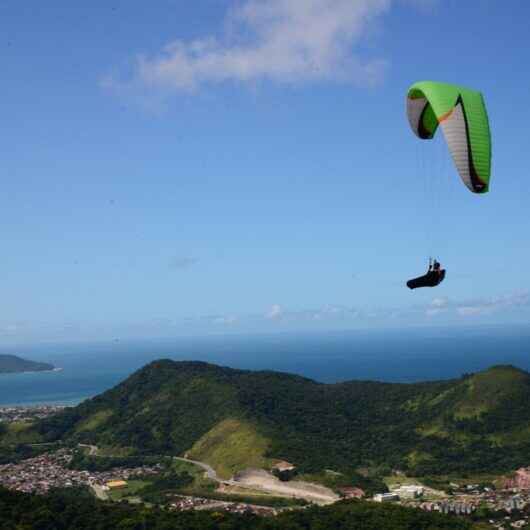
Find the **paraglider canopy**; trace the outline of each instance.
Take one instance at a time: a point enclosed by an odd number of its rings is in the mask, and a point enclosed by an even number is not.
[[[474,193],[486,193],[489,187],[491,164],[491,139],[488,118],[482,93],[459,86],[440,82],[424,81],[416,83],[410,87],[407,97],[407,113],[409,122],[414,133],[421,139],[432,139],[439,125],[441,125],[448,146],[457,169],[465,185]]]

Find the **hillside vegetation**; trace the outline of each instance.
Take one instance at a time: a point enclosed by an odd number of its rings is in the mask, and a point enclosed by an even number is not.
[[[229,478],[237,471],[248,467],[259,468],[271,467],[272,461],[264,457],[270,446],[270,441],[260,434],[252,424],[237,419],[226,419],[217,424],[196,442],[186,456],[195,460],[207,462],[216,469],[219,476],[223,478]]]
[[[225,477],[244,467],[266,467],[277,459],[291,461],[304,473],[318,473],[328,469],[349,476],[359,468],[396,468],[415,475],[440,474],[481,471],[502,472],[527,464],[530,446],[530,374],[509,366],[500,366],[455,380],[410,384],[396,384],[362,381],[333,384],[322,384],[299,376],[273,372],[256,372],[230,369],[199,362],[177,362],[162,360],[151,363],[114,388],[73,408],[38,423],[31,431],[43,441],[63,440],[93,444],[113,449],[121,454],[186,454],[210,463]]]
[[[326,530],[474,530],[472,523],[462,519],[394,506],[357,502],[344,502],[324,508],[310,508],[306,510],[282,513],[276,517],[263,518],[251,515],[238,515],[219,512],[191,511],[177,513],[155,508],[147,509],[140,506],[104,503],[95,499],[85,490],[72,490],[53,493],[47,496],[36,496],[0,489],[0,527],[4,530],[34,529],[45,530],[102,530],[111,529],[128,530],[148,528],[152,530],[210,530],[220,529],[229,530],[245,530],[251,528],[257,530],[305,530],[310,529]]]

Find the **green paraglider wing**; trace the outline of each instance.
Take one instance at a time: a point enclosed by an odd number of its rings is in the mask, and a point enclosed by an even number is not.
[[[491,138],[488,117],[482,93],[455,85],[429,81],[417,82],[409,88],[407,99],[407,114],[412,129],[420,139],[433,139],[439,124],[441,126],[454,162],[463,181],[473,193],[486,193],[489,188],[491,165]]]

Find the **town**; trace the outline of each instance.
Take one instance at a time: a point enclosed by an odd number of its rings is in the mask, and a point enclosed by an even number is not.
[[[108,491],[127,487],[127,480],[158,474],[161,470],[161,465],[149,466],[143,465],[133,469],[127,468],[116,468],[103,472],[91,472],[68,469],[68,465],[73,459],[73,449],[63,448],[56,451],[43,454],[37,457],[24,460],[16,464],[10,464],[0,465],[0,486],[13,490],[26,493],[45,494],[54,489],[77,487],[90,487],[98,498],[108,501]],[[169,509],[182,511],[191,510],[210,510],[225,511],[231,513],[253,513],[257,515],[276,515],[280,510],[268,507],[245,503],[214,500],[199,497],[175,495],[169,505]]]
[[[73,457],[73,450],[65,448],[52,452],[48,452],[36,457],[27,459],[15,464],[5,464],[0,466],[0,486],[14,490],[29,493],[45,494],[52,489],[79,486],[90,486],[97,492],[97,486],[108,489],[114,482],[127,480],[135,476],[157,474],[160,470],[160,466],[141,466],[133,469],[119,468],[103,472],[92,472],[67,469]]]
[[[500,530],[505,530],[509,528],[522,528],[530,525],[530,467],[517,470],[513,477],[502,480],[497,488],[472,484],[451,484],[451,494],[430,489],[418,484],[414,485],[399,485],[390,488],[390,492],[377,494],[372,499],[377,502],[394,502],[403,506],[434,512],[459,516],[470,516],[476,513],[482,508],[495,515],[487,519],[491,526]]]
[[[225,511],[231,513],[251,513],[256,515],[269,516],[276,515],[283,509],[278,509],[270,507],[253,505],[247,503],[223,501],[190,496],[176,496],[170,504],[170,508],[177,511],[198,510],[208,510]]]
[[[499,481],[496,487],[469,483],[451,483],[448,493],[427,487],[420,483],[395,483],[389,486],[389,491],[375,494],[371,499],[367,499],[364,491],[357,487],[344,487],[339,490],[341,499],[362,499],[384,503],[391,502],[407,507],[457,516],[472,516],[484,510],[493,515],[486,520],[497,530],[530,527],[530,467],[518,469],[510,476]],[[155,475],[163,471],[160,464],[139,466],[132,468],[115,468],[102,472],[70,469],[69,465],[73,459],[75,448],[65,448],[46,452],[36,457],[26,459],[19,462],[0,465],[0,486],[13,490],[29,493],[44,494],[53,489],[85,486],[90,488],[97,497],[103,500],[109,499],[108,491],[127,487],[127,481]],[[175,511],[198,510],[213,510],[237,513],[251,513],[270,516],[279,513],[283,509],[255,505],[247,503],[215,500],[198,496],[182,495],[172,495],[168,502],[168,508]],[[64,409],[63,405],[43,405],[39,406],[22,406],[0,407],[0,422],[28,422],[47,417]],[[295,471],[295,467],[287,462],[281,462],[274,465],[275,472]]]
[[[67,407],[63,405],[39,405],[37,406],[20,406],[0,407],[0,422],[8,422],[22,421],[29,422],[48,417],[61,411]]]
[[[500,488],[480,487],[476,484],[452,484],[453,490],[451,494],[437,493],[438,498],[432,497],[434,491],[419,484],[397,485],[390,488],[390,492],[377,494],[371,500],[375,502],[393,502],[407,507],[459,516],[470,516],[482,507],[490,510],[496,517],[488,519],[491,526],[498,529],[521,528],[529,525],[530,489],[528,480],[530,476],[530,468],[519,469],[512,478],[506,479]],[[73,457],[73,448],[62,448],[36,457],[0,466],[0,486],[10,489],[28,493],[44,494],[55,488],[66,488],[83,486],[90,487],[99,498],[106,499],[109,490],[127,487],[127,480],[159,474],[162,469],[160,464],[130,468],[116,468],[102,472],[74,470],[67,468]],[[173,510],[219,510],[237,513],[253,513],[263,515],[274,515],[282,510],[238,502],[221,501],[192,496],[174,495],[169,502],[169,508]],[[343,488],[341,498],[363,498],[364,492],[358,488]]]

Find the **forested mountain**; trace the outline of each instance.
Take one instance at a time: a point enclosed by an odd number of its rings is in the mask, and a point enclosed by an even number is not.
[[[14,355],[0,354],[0,374],[5,373],[31,372],[53,370],[53,365],[46,363],[32,361],[23,359]]]
[[[384,466],[419,475],[469,471],[507,471],[527,464],[530,447],[530,374],[510,366],[499,366],[454,380],[411,384],[397,384],[363,381],[323,384],[295,375],[266,371],[257,372],[231,369],[199,362],[179,362],[160,360],[149,364],[109,391],[35,425],[30,433],[44,441],[65,440],[96,444],[116,454],[185,454],[210,463],[226,475],[248,466],[266,467],[276,458],[294,463],[301,472],[317,472],[327,469],[345,473],[364,467]]]

